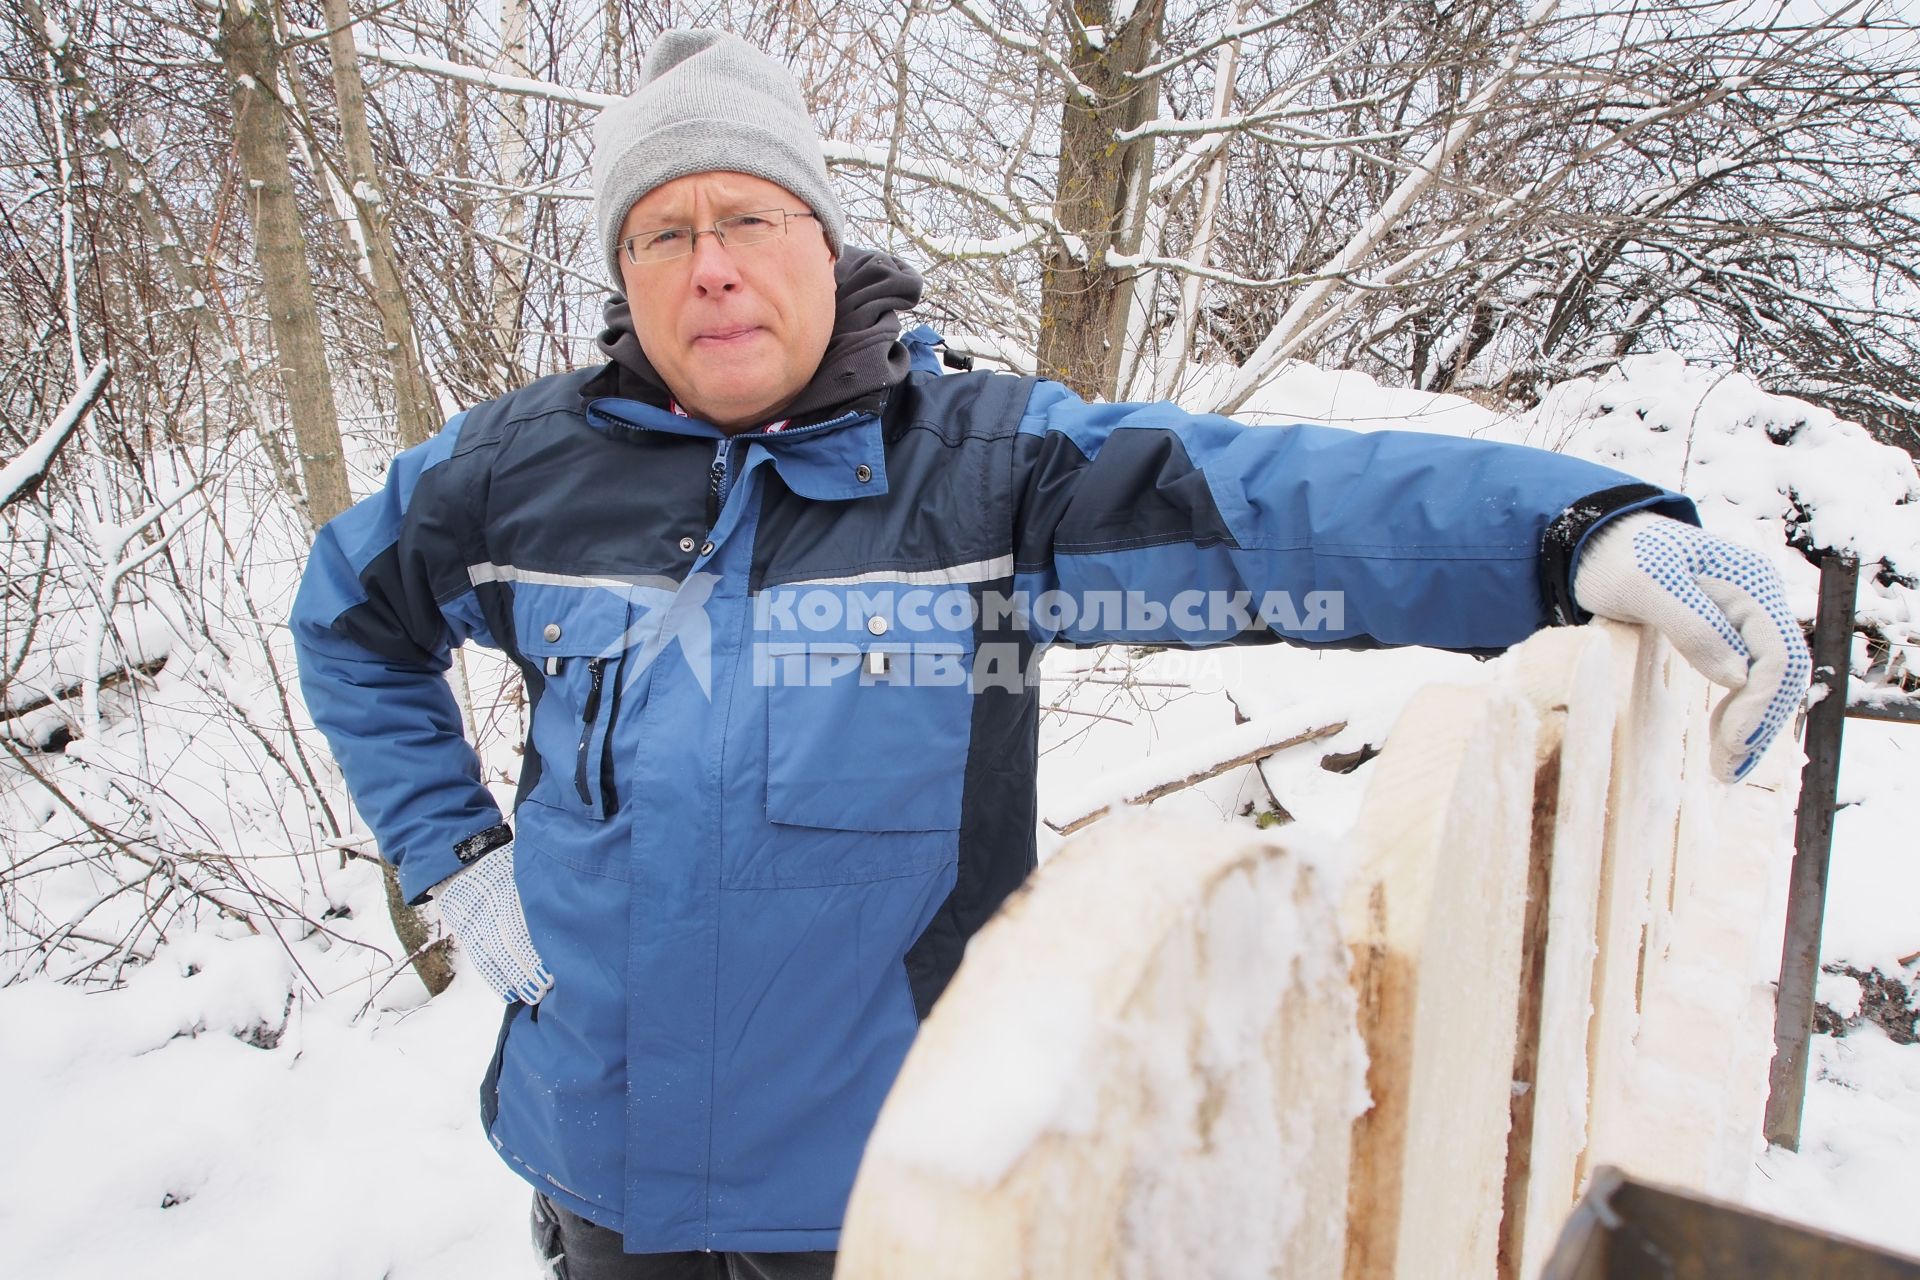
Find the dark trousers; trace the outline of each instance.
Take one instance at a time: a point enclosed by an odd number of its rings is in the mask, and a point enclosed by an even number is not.
[[[532,1234],[547,1280],[831,1280],[836,1255],[832,1252],[693,1252],[638,1254],[623,1253],[621,1234],[588,1221],[535,1192],[532,1209]]]

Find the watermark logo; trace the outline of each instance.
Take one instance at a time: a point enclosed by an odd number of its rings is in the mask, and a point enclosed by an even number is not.
[[[766,588],[751,600],[750,678],[753,684],[814,687],[853,679],[863,684],[926,687],[1019,688],[1036,681],[1037,656],[1052,642],[1155,644],[1197,648],[1227,643],[1250,632],[1270,632],[1305,640],[1337,638],[1346,632],[1345,596],[1340,591],[1264,592],[1188,589],[1165,595],[1136,590],[1005,592],[952,587],[798,584]],[[674,645],[706,696],[711,698],[714,661],[712,605],[720,576],[697,571],[678,584],[655,580],[610,588],[631,604],[633,619],[602,658],[626,656],[623,681],[629,685]]]

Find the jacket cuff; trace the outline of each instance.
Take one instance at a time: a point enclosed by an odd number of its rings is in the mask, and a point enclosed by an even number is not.
[[[1580,552],[1588,538],[1605,522],[1631,512],[1653,508],[1660,514],[1698,526],[1700,521],[1692,500],[1654,485],[1636,482],[1602,490],[1575,501],[1549,523],[1543,534],[1540,555],[1541,593],[1549,625],[1581,625],[1593,616],[1577,606],[1572,580]]]
[[[448,851],[451,857],[437,855],[430,858],[409,857],[398,873],[408,905],[418,906],[430,900],[435,892],[451,877],[488,854],[512,842],[513,836],[510,825],[503,821],[454,843]]]

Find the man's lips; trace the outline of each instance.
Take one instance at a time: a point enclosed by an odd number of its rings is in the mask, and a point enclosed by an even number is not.
[[[714,329],[695,334],[694,344],[704,344],[725,345],[742,341],[761,331],[759,326],[741,325]]]

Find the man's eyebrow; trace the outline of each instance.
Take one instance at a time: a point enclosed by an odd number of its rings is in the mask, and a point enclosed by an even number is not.
[[[682,211],[674,211],[655,214],[650,213],[636,215],[633,224],[636,231],[643,231],[665,227],[687,225],[691,222],[691,217]]]
[[[785,207],[780,199],[754,195],[744,195],[733,198],[718,198],[711,202],[712,216],[715,220]],[[692,224],[692,216],[682,208],[676,208],[673,212],[640,215],[636,230],[642,231],[668,227],[688,226]]]

